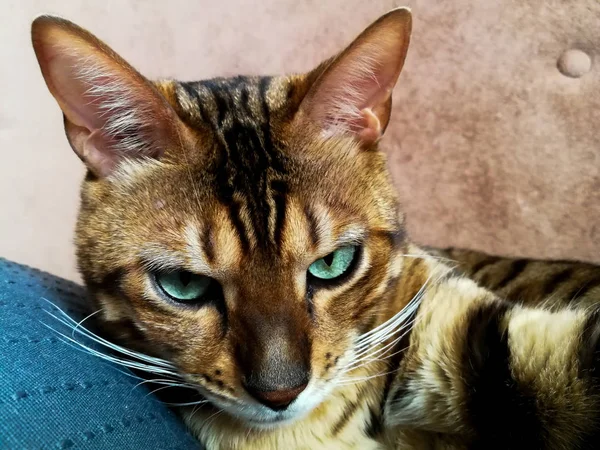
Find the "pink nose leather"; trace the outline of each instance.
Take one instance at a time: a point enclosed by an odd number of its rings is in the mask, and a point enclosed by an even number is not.
[[[307,384],[306,383],[290,389],[286,389],[264,392],[266,391],[260,391],[248,389],[249,393],[266,406],[267,406],[274,410],[283,410],[293,401],[297,398],[300,393],[306,388]]]

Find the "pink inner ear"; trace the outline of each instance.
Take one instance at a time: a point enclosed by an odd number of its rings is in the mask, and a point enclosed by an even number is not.
[[[84,68],[85,57],[77,55],[74,49],[62,49],[57,45],[47,45],[44,59],[47,70],[47,79],[65,114],[70,121],[79,126],[84,127],[91,131],[102,128],[106,121],[102,116],[95,98],[85,94],[94,86],[88,76],[93,72],[90,68]],[[94,83],[107,83],[100,77],[94,77]],[[91,63],[91,57],[86,59]],[[84,76],[87,71],[88,77]]]
[[[128,157],[157,157],[161,155],[175,132],[179,132],[177,117],[165,98],[144,77],[95,37],[71,23],[56,19],[44,18],[33,22],[32,29],[33,46],[48,87],[60,105],[66,117],[65,125],[69,141],[73,148],[94,172],[105,175],[116,166],[121,159]]]
[[[328,133],[348,132],[357,134],[370,125],[371,121],[366,120],[362,111],[366,109],[374,109],[389,98],[395,82],[395,72],[397,68],[397,62],[393,58],[389,61],[381,60],[385,55],[371,55],[358,52],[365,49],[357,49],[342,60],[325,75],[311,101],[312,105],[311,114],[323,127]]]
[[[94,159],[91,154],[84,155],[85,149],[80,147],[75,150],[87,161],[96,160],[112,160],[124,155],[134,156],[138,155],[157,156],[156,148],[160,147],[155,141],[159,136],[151,135],[149,130],[155,131],[166,128],[164,122],[170,119],[165,113],[167,103],[149,86],[137,79],[137,75],[117,64],[101,52],[82,54],[78,47],[64,48],[54,45],[45,54],[48,81],[64,112],[70,122],[94,135],[94,148],[101,153],[113,152]],[[81,145],[81,130],[79,130],[77,140]]]
[[[320,125],[326,135],[353,134],[363,141],[370,142],[376,140],[380,135],[389,118],[389,109],[386,105],[399,76],[407,51],[411,27],[410,13],[406,10],[400,9],[393,11],[376,22],[368,28],[325,70],[305,99],[303,107],[310,119]]]

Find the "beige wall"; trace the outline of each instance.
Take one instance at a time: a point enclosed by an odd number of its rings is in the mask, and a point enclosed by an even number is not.
[[[32,18],[46,12],[62,15],[91,30],[149,77],[170,76],[188,80],[239,73],[276,73],[308,69],[334,52],[380,14],[399,4],[412,5],[415,21],[411,48],[394,99],[394,115],[385,141],[397,184],[409,216],[409,230],[420,242],[476,248],[503,254],[600,260],[600,133],[600,71],[597,62],[600,55],[600,3],[596,0],[449,1],[431,0],[386,1],[382,0],[251,0],[222,1],[48,0],[2,0],[0,10],[0,255],[76,280],[72,241],[82,167],[68,146],[62,130],[61,113],[45,87],[30,46],[29,29]],[[580,50],[591,60],[591,68],[574,77],[557,69],[557,62],[571,50]]]

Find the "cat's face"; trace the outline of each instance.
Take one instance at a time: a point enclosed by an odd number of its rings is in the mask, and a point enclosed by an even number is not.
[[[403,63],[410,30],[410,16],[406,10],[395,10],[368,28],[341,56],[303,76],[220,79],[194,83],[167,81],[150,84],[97,40],[72,24],[49,17],[34,22],[34,46],[48,85],[64,111],[69,142],[90,170],[82,189],[82,203],[76,238],[80,270],[97,301],[107,328],[130,345],[168,361],[212,403],[253,426],[271,426],[301,417],[318,405],[359,363],[362,350],[356,340],[391,315],[386,289],[396,276],[404,235],[383,154],[375,148],[389,118],[391,91]]]

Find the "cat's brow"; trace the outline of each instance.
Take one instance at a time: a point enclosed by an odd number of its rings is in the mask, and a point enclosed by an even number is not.
[[[336,243],[337,246],[343,245],[347,245],[352,244],[357,245],[361,243],[365,239],[367,232],[365,228],[361,226],[351,226],[343,230],[337,238]]]
[[[212,270],[208,261],[210,259],[207,255],[207,250],[209,253],[213,251],[212,247],[207,249],[205,240],[200,237],[208,233],[202,233],[199,226],[194,223],[188,223],[184,232],[184,238],[186,246],[186,255],[189,263],[193,268],[194,272],[201,273],[208,273]]]
[[[179,269],[186,266],[186,257],[185,253],[167,248],[164,245],[151,243],[146,245],[137,253],[143,266],[150,271],[165,271]]]

